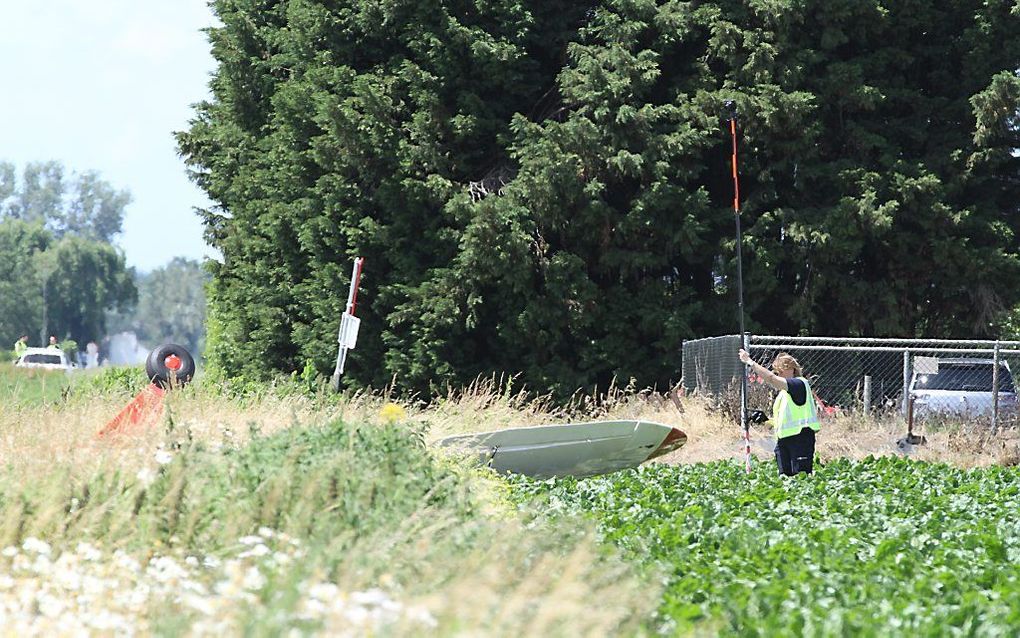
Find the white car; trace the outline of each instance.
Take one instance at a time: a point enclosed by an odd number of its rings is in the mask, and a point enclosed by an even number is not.
[[[30,347],[21,355],[15,364],[18,367],[70,371],[76,368],[75,364],[68,360],[64,352],[54,348],[34,348]]]

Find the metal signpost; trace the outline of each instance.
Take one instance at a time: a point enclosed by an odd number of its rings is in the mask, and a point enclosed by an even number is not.
[[[354,262],[348,299],[345,311],[342,316],[338,337],[339,350],[335,368],[331,382],[333,390],[338,392],[340,388],[340,378],[343,374],[348,351],[355,348],[360,325],[360,319],[354,315],[357,301],[357,295],[364,259],[363,257],[357,257]]]

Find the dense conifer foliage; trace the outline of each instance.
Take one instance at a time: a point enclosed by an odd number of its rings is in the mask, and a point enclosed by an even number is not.
[[[751,329],[760,332],[948,337],[984,335],[1020,298],[1017,156],[1020,44],[1020,15],[1012,2],[753,1],[749,2],[350,0],[340,2],[217,0],[212,4],[223,24],[208,32],[219,67],[212,80],[213,95],[177,139],[195,178],[217,205],[205,213],[208,239],[224,254],[211,287],[209,358],[226,373],[248,375],[301,368],[310,360],[324,373],[331,367],[352,257],[367,257],[361,298],[362,335],[344,381],[379,385],[391,381],[422,391],[496,372],[518,374],[533,388],[563,394],[608,384],[614,377],[661,384],[677,376],[681,340],[736,330],[732,186],[722,103],[734,99],[740,112],[746,288]]]

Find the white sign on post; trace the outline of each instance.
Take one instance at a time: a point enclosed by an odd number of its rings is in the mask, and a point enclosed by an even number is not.
[[[360,323],[360,318],[346,312],[342,316],[341,324],[338,336],[338,341],[341,348],[354,349],[356,345]]]
[[[358,257],[354,263],[348,299],[345,311],[342,316],[338,335],[339,351],[332,380],[332,386],[335,391],[339,391],[339,380],[344,370],[348,350],[355,348],[360,326],[360,319],[354,315],[357,299],[357,294],[364,258]]]

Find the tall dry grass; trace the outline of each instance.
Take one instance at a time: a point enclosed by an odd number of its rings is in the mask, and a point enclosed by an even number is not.
[[[331,635],[363,635],[373,633],[460,635],[638,635],[659,602],[659,585],[601,548],[583,521],[552,523],[508,505],[499,483],[474,470],[433,459],[440,482],[426,489],[418,505],[393,519],[372,520],[375,501],[401,499],[359,459],[356,435],[319,470],[300,460],[301,444],[279,460],[285,467],[260,481],[252,498],[220,497],[217,485],[229,486],[235,471],[205,468],[229,462],[254,442],[343,421],[365,430],[406,427],[409,434],[453,432],[555,419],[559,413],[533,401],[481,386],[430,406],[406,402],[396,427],[386,394],[351,394],[341,399],[287,392],[235,398],[197,385],[171,393],[162,412],[146,427],[132,427],[112,436],[96,436],[131,396],[124,392],[68,395],[49,405],[6,403],[0,414],[0,575],[0,621],[20,635],[50,635],[86,630],[193,635],[217,633],[279,634],[298,627]],[[330,537],[316,531],[340,514],[351,518],[353,526]],[[297,549],[279,549],[268,539],[285,532]],[[466,495],[446,506],[451,488]],[[264,538],[245,540],[256,529],[266,529]]]
[[[431,424],[430,440],[452,435],[517,427],[595,420],[647,420],[679,428],[689,437],[683,448],[655,461],[673,464],[703,462],[725,459],[743,460],[744,438],[736,417],[709,398],[629,389],[612,388],[598,397],[582,397],[567,406],[557,406],[544,397],[535,398],[524,389],[514,388],[510,383],[486,380],[474,384],[463,392],[453,393],[426,407],[411,408],[417,417]],[[857,413],[822,416],[822,429],[817,439],[817,451],[822,461],[834,458],[862,459],[868,456],[907,455],[919,460],[948,463],[962,467],[1020,463],[1020,432],[1014,423],[994,434],[988,421],[919,423],[915,432],[925,437],[926,445],[905,447],[898,444],[907,434],[907,421],[894,411],[869,418]],[[759,461],[771,462],[774,457],[774,432],[767,426],[753,425],[750,434],[752,453]],[[771,394],[764,392],[754,398],[763,408],[770,404]]]
[[[649,420],[680,428],[688,435],[688,443],[659,462],[684,463],[743,457],[743,434],[733,419],[700,397],[672,397],[649,392],[610,391],[595,401],[587,399],[562,407],[508,383],[488,380],[425,404],[419,401],[401,401],[382,393],[352,393],[339,402],[302,394],[274,395],[239,400],[199,388],[185,388],[169,396],[165,410],[151,428],[134,428],[125,434],[102,438],[95,435],[123,406],[129,396],[124,394],[68,397],[58,405],[0,405],[0,458],[5,466],[29,482],[60,468],[73,477],[87,476],[103,468],[117,468],[130,473],[153,467],[156,451],[197,440],[214,446],[241,446],[255,433],[269,434],[297,425],[307,425],[341,419],[350,422],[379,422],[381,406],[393,402],[401,405],[408,421],[424,427],[429,441],[456,434],[588,420]],[[992,436],[986,425],[944,424],[937,430],[918,428],[929,443],[909,451],[914,458],[970,466],[1015,462],[1020,455],[1014,429]],[[869,420],[858,414],[825,418],[817,447],[822,459],[840,457],[859,459],[869,455],[904,454],[896,442],[906,434],[906,422],[897,416]],[[764,460],[771,459],[774,442],[770,429],[752,426],[752,453]]]

